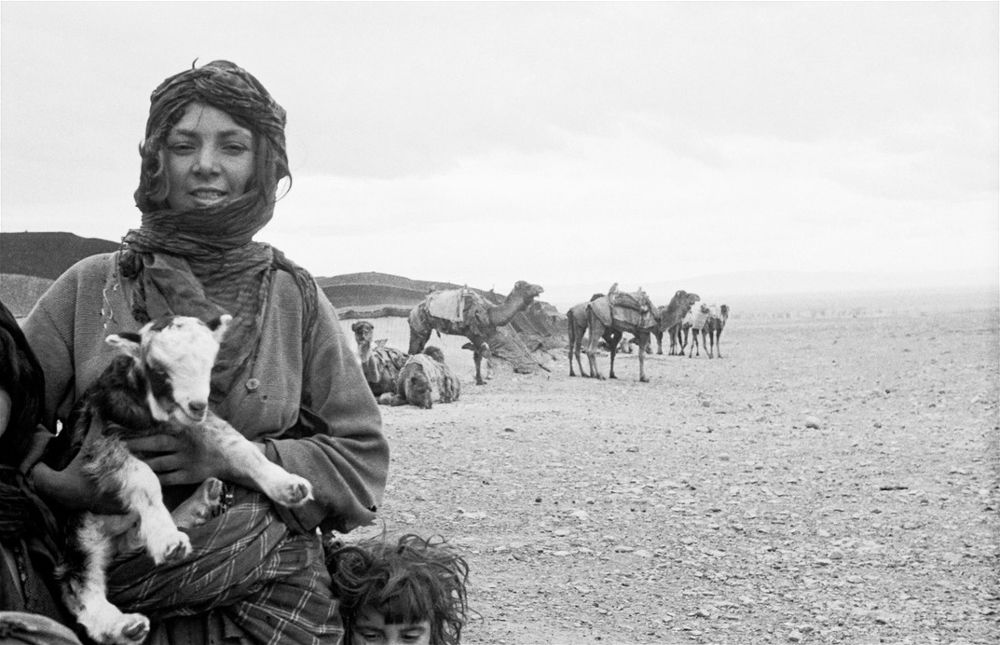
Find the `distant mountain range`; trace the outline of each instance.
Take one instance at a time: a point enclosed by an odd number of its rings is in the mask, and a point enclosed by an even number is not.
[[[989,295],[997,291],[998,276],[940,272],[920,274],[874,274],[842,272],[816,273],[786,271],[782,272],[749,272],[699,276],[637,284],[620,284],[622,290],[631,291],[642,287],[656,304],[666,304],[678,288],[697,293],[709,302],[747,305],[750,300],[768,300],[783,308],[795,303],[834,301],[848,294],[868,294],[866,301],[884,292],[891,294],[918,291],[972,290]],[[0,233],[0,298],[19,315],[24,315],[47,285],[75,262],[90,255],[118,250],[120,243],[94,238],[84,238],[65,232]],[[461,287],[458,283],[420,280],[377,272],[363,272],[316,278],[318,284],[338,310],[373,310],[387,305],[400,309],[413,307],[431,290]],[[544,284],[543,300],[563,312],[574,304],[587,300],[594,293],[606,293],[611,284]]]
[[[120,243],[94,238],[83,238],[71,233],[61,232],[22,232],[20,233],[0,233],[0,274],[12,274],[37,277],[53,280],[80,259],[96,254],[114,251],[120,247]]]

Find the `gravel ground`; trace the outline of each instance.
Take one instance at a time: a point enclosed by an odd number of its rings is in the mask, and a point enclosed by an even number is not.
[[[382,408],[394,458],[381,517],[389,533],[442,534],[467,554],[471,566],[470,605],[475,614],[463,638],[469,644],[686,643],[994,643],[1000,633],[1000,586],[998,582],[998,408],[998,311],[826,319],[731,320],[722,338],[723,359],[649,356],[646,367],[651,383],[639,383],[636,356],[619,356],[616,381],[570,378],[563,354],[547,374],[517,375],[499,368],[488,385],[475,387],[469,354],[448,354],[464,385],[461,400],[426,411],[411,407]],[[382,525],[357,531],[349,540],[382,531]],[[607,375],[607,355],[599,359]]]

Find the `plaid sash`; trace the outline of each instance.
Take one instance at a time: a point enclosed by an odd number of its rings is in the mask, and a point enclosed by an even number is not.
[[[133,552],[119,557],[110,567],[108,579],[108,598],[124,611],[139,611],[149,616],[154,625],[150,644],[171,642],[170,618],[205,614],[204,626],[213,625],[227,635],[237,634],[255,643],[316,645],[320,643],[336,643],[342,633],[337,602],[331,597],[329,572],[325,569],[321,542],[317,535],[292,534],[263,494],[236,487],[234,504],[218,517],[188,532],[193,546],[192,554],[180,562],[154,566],[146,552]]]

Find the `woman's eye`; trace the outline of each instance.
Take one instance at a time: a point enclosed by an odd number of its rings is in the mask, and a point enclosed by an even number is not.
[[[168,145],[168,149],[171,153],[180,155],[185,154],[189,154],[194,151],[194,146],[189,143],[174,143]]]

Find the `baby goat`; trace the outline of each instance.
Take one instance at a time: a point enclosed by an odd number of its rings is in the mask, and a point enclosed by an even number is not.
[[[82,397],[46,459],[56,468],[64,468],[77,452],[82,450],[83,472],[93,478],[101,493],[115,495],[127,513],[120,515],[99,515],[87,512],[71,518],[67,527],[66,557],[57,571],[67,606],[92,639],[100,643],[133,645],[142,642],[149,633],[149,620],[140,613],[124,614],[106,598],[106,567],[116,551],[116,539],[127,532],[138,548],[143,546],[156,564],[180,560],[191,553],[190,538],[176,526],[175,517],[186,529],[204,523],[217,508],[193,510],[187,502],[172,516],[165,506],[158,478],[149,466],[129,452],[125,439],[157,433],[202,433],[205,441],[225,447],[218,452],[227,456],[227,471],[246,473],[272,501],[285,506],[300,506],[313,497],[311,483],[271,462],[245,437],[208,409],[211,372],[223,336],[232,318],[225,314],[207,324],[193,317],[169,316],[146,324],[138,334],[125,332],[108,336],[106,342],[121,352]],[[222,483],[211,477],[199,491],[208,505],[218,501]]]

